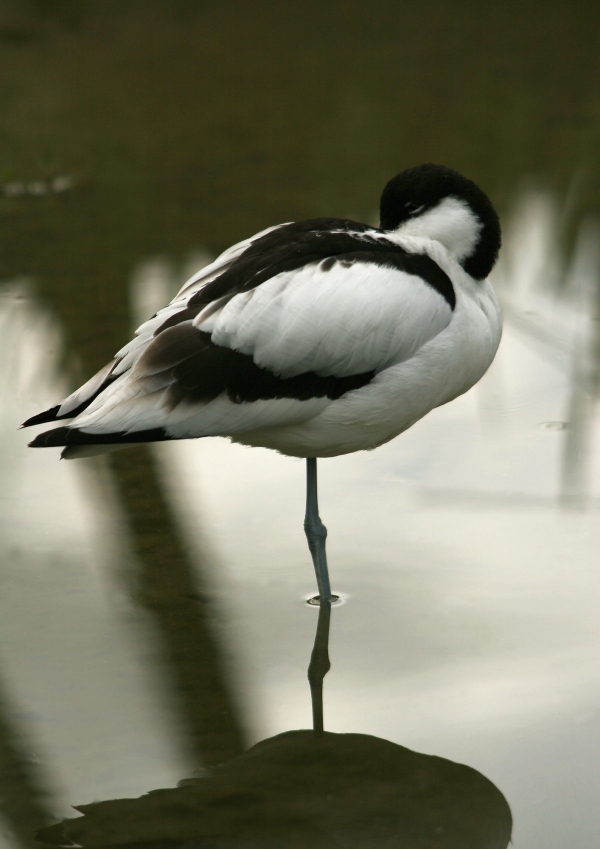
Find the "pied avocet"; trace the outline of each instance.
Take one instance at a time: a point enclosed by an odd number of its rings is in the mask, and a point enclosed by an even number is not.
[[[139,328],[134,338],[100,372],[60,404],[26,421],[25,426],[70,419],[70,424],[41,433],[30,444],[34,447],[64,446],[62,458],[77,458],[135,443],[219,435],[250,446],[260,446],[307,459],[307,505],[305,528],[318,580],[320,599],[331,599],[325,554],[325,529],[318,517],[316,459],[377,447],[401,433],[434,408],[451,401],[474,385],[491,365],[501,337],[501,312],[488,278],[502,242],[498,217],[488,197],[470,180],[447,168],[427,163],[401,172],[386,184],[381,197],[379,228],[344,219],[322,218],[274,226],[228,249],[185,284],[172,302]]]

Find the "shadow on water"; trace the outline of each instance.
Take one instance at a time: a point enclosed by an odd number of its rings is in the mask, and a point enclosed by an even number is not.
[[[193,570],[179,536],[159,483],[152,455],[145,446],[112,455],[114,478],[132,534],[135,549],[140,565],[136,599],[152,616],[159,633],[179,707],[180,720],[194,759],[200,764],[214,764],[233,757],[242,751],[242,733],[226,680],[222,660],[205,613],[201,563],[196,562]]]
[[[0,687],[0,812],[11,833],[16,845],[25,849],[34,845],[33,832],[52,821],[51,796],[47,789],[45,779],[40,770],[32,751],[32,747],[24,737],[12,718],[13,712],[3,687]]]
[[[512,817],[504,796],[487,778],[472,768],[440,757],[418,753],[383,739],[363,734],[340,734],[323,731],[322,681],[329,668],[328,651],[331,605],[321,605],[309,671],[314,717],[314,730],[292,730],[262,741],[241,755],[183,781],[176,788],[155,790],[137,799],[116,799],[76,807],[83,816],[41,830],[36,837],[45,844],[62,846],[101,847],[109,846],[188,847],[196,849],[267,849],[284,846],[288,849],[330,849],[337,847],[408,849],[506,849],[511,837]]]

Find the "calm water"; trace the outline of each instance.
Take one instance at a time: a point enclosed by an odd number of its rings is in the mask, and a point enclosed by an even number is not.
[[[600,10],[587,3],[500,3],[483,14],[475,3],[255,2],[13,2],[0,6],[0,582],[0,849],[34,846],[33,832],[79,814],[71,807],[93,804],[81,820],[43,833],[46,842],[89,846],[286,847],[505,849],[512,819],[515,849],[591,849],[599,844],[598,565],[600,546],[600,233],[599,134]],[[342,599],[331,611],[329,654],[333,665],[324,682],[325,737],[314,738],[307,676],[320,611],[304,603],[316,590],[303,530],[304,463],[215,438],[122,451],[112,457],[60,463],[54,451],[29,451],[19,422],[54,402],[108,359],[189,274],[234,241],[278,221],[329,214],[374,221],[381,185],[399,169],[427,159],[455,166],[482,184],[501,210],[506,244],[493,278],[505,311],[505,335],[493,367],[476,388],[379,450],[319,462],[321,515],[327,525],[332,588]]]

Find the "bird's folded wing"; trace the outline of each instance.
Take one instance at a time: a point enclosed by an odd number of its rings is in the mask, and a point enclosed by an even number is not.
[[[201,309],[196,317],[163,329],[147,346],[130,369],[95,399],[73,424],[83,429],[128,431],[164,427],[174,436],[237,432],[250,428],[295,422],[318,414],[333,400],[368,383],[376,373],[393,364],[404,361],[446,327],[453,313],[445,299],[425,281],[398,269],[363,261],[350,264],[313,264],[291,273],[280,274],[250,292],[237,294],[206,318]]]
[[[328,246],[306,221],[295,249],[283,251],[286,269],[276,273],[281,241],[289,242],[289,232],[281,239],[277,227],[233,248],[189,281],[173,302],[139,328],[134,339],[117,354],[114,361],[61,405],[27,423],[38,423],[76,416],[71,426],[98,433],[126,433],[164,427],[175,437],[239,432],[245,429],[306,420],[349,391],[362,387],[387,366],[407,360],[451,321],[455,295],[450,280],[429,257],[369,244],[346,232],[335,235],[337,255],[322,257]]]
[[[285,378],[311,371],[319,375],[343,377],[382,369],[410,358],[422,346],[445,328],[453,317],[450,305],[435,288],[420,277],[400,269],[395,256],[377,255],[377,261],[340,258],[307,265],[300,269],[279,274],[254,289],[230,297],[219,309],[210,304],[194,318],[194,327],[210,334],[213,343],[251,356],[257,365]]]
[[[150,319],[142,324],[135,332],[134,338],[123,347],[107,365],[59,404],[27,420],[23,426],[28,426],[75,417],[86,408],[92,401],[121,375],[128,371],[151,341],[158,330],[167,322],[177,323],[186,319],[186,309],[190,298],[208,284],[224,273],[248,248],[265,235],[287,225],[278,225],[266,229],[232,246],[222,253],[211,263],[205,266],[189,278],[171,302]],[[199,312],[197,308],[192,311],[194,316]]]

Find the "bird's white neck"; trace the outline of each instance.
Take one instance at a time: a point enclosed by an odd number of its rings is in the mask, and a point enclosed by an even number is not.
[[[457,261],[461,263],[473,254],[477,246],[482,227],[482,223],[473,212],[467,203],[455,197],[446,197],[438,205],[422,214],[403,222],[394,232],[396,235],[424,237],[440,242]]]

